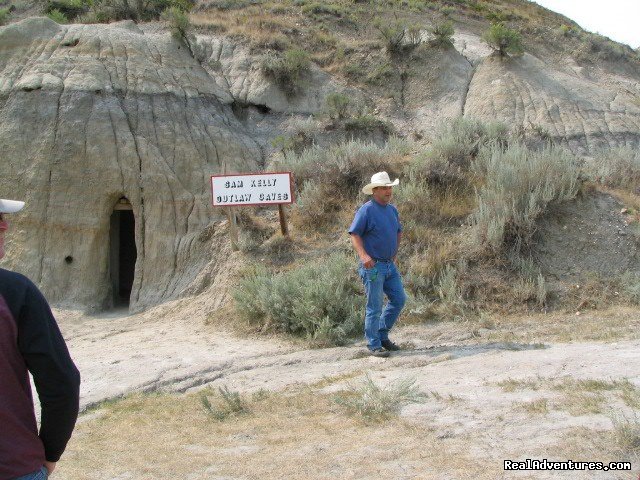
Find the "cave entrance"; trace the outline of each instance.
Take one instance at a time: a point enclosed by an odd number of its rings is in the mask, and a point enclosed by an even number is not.
[[[113,295],[113,307],[122,307],[129,306],[135,271],[135,265],[137,257],[137,251],[135,243],[135,220],[131,204],[126,197],[122,197],[115,206],[110,219],[110,277]]]

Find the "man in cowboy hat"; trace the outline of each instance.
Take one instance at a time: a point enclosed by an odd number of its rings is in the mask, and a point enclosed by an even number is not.
[[[63,452],[74,428],[79,406],[79,373],[69,355],[66,345],[46,300],[33,283],[22,275],[0,268],[0,480],[44,480],[52,473],[58,460]],[[0,259],[5,255],[4,237],[8,227],[5,217],[22,209],[24,202],[0,199]],[[38,433],[28,372],[31,372],[41,405],[41,426]]]
[[[368,349],[371,355],[379,357],[388,357],[390,352],[401,349],[389,339],[389,332],[398,318],[406,300],[401,278],[395,264],[395,260],[402,234],[402,230],[397,209],[390,203],[392,196],[392,187],[398,185],[399,179],[391,181],[387,172],[378,172],[371,177],[371,182],[362,189],[365,194],[372,195],[372,199],[359,208],[349,229],[353,246],[360,258],[359,272],[364,285],[367,298],[365,321],[365,334]],[[388,301],[383,310],[383,293],[387,295]]]

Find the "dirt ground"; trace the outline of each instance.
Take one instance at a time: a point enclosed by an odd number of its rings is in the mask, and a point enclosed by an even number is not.
[[[54,479],[117,478],[374,478],[382,474],[399,478],[637,478],[640,466],[633,450],[625,450],[616,437],[616,420],[637,419],[627,424],[638,428],[637,414],[640,409],[640,343],[638,311],[631,309],[492,318],[474,322],[446,322],[398,326],[394,339],[405,347],[386,360],[365,356],[363,342],[337,348],[313,349],[281,337],[239,336],[225,325],[226,318],[210,319],[206,298],[197,297],[166,304],[136,316],[122,311],[92,316],[60,309],[55,312],[82,375],[81,405],[85,412]],[[366,373],[381,387],[399,379],[412,378],[427,400],[401,409],[399,417],[373,425],[361,423],[337,411],[331,396],[358,383]],[[251,398],[268,392],[273,398],[249,416],[226,424],[203,419],[196,395],[223,386]],[[503,460],[525,458],[584,461],[633,461],[633,472],[503,472]],[[136,392],[173,392],[150,398],[145,407],[157,411],[138,425],[141,416],[121,415],[130,399],[106,402]],[[312,454],[317,464],[314,468],[300,467],[301,452]],[[181,410],[186,403],[199,413],[194,416]],[[288,438],[273,437],[281,428],[287,430]],[[385,458],[377,464],[371,458]]]

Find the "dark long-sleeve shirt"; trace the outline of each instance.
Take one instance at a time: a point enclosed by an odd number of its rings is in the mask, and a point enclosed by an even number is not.
[[[80,378],[78,370],[71,359],[63,338],[46,300],[34,284],[24,276],[0,268],[0,480],[7,480],[34,472],[43,465],[45,460],[55,462],[60,458],[70,437],[78,415]],[[27,371],[31,372],[41,405],[41,429],[37,431],[32,394]]]

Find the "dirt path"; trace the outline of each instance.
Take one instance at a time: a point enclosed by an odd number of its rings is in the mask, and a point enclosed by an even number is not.
[[[428,327],[410,326],[398,328],[395,339],[411,348],[394,354],[389,360],[366,357],[362,341],[350,346],[309,350],[282,340],[237,337],[204,325],[202,314],[193,313],[197,307],[177,315],[180,305],[168,304],[164,308],[130,316],[124,310],[90,317],[73,311],[56,311],[56,315],[67,340],[72,354],[82,373],[82,408],[135,391],[165,390],[182,392],[206,384],[225,384],[242,392],[265,388],[276,390],[298,383],[313,383],[323,378],[370,370],[388,372],[388,378],[412,374],[427,391],[435,389],[455,395],[462,394],[490,398],[496,398],[496,388],[485,385],[511,379],[571,377],[575,379],[626,379],[640,386],[640,339],[612,343],[590,342],[581,343],[537,344],[506,342],[483,342],[481,338],[455,335],[448,339]]]
[[[636,338],[611,342],[537,343],[491,341],[491,337],[468,333],[472,328],[457,325],[446,330],[436,324],[398,327],[394,338],[408,348],[386,360],[363,355],[363,343],[344,347],[308,350],[301,345],[274,338],[241,338],[205,324],[206,300],[192,299],[187,307],[183,301],[167,304],[139,315],[127,315],[124,311],[92,316],[70,311],[55,311],[83,377],[81,405],[85,408],[130,392],[162,390],[184,392],[207,385],[222,386],[245,393],[261,390],[280,391],[291,386],[307,384],[323,394],[342,390],[367,372],[378,385],[409,377],[416,378],[416,386],[429,395],[429,401],[403,408],[402,417],[425,431],[436,432],[438,442],[449,443],[496,467],[505,459],[538,458],[607,461],[625,459],[622,452],[611,443],[612,418],[640,411],[640,341]],[[637,478],[638,465],[634,465],[634,476],[601,472],[582,473],[580,478]],[[552,472],[521,476],[514,474],[499,478],[577,478],[573,475]]]

